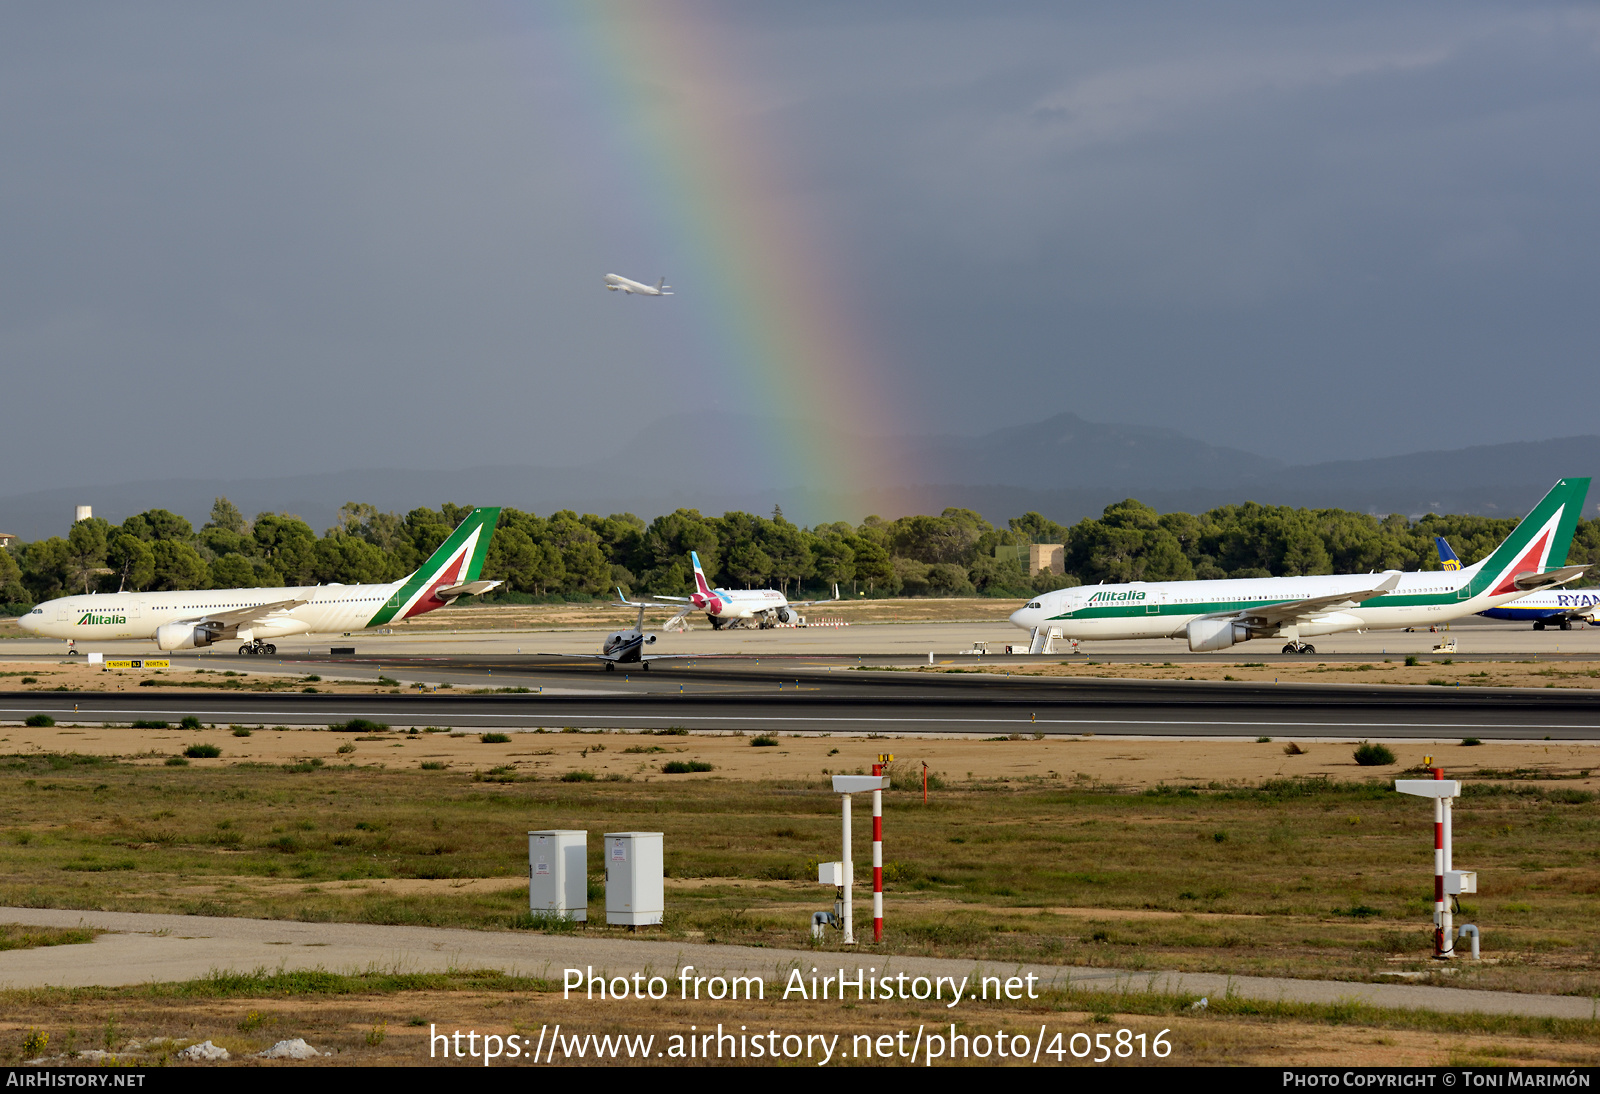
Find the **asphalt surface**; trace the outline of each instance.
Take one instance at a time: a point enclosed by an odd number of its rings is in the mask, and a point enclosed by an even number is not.
[[[78,721],[176,720],[190,714],[207,723],[322,725],[357,717],[408,727],[432,725],[510,730],[557,727],[818,733],[1107,734],[1186,737],[1280,735],[1339,737],[1600,740],[1600,693],[1563,689],[1492,689],[1187,681],[1083,680],[862,670],[814,658],[698,659],[657,663],[655,669],[607,672],[591,662],[558,657],[525,656],[488,658],[262,659],[253,670],[369,679],[385,675],[405,686],[398,695],[351,695],[198,691],[194,693],[0,692],[0,722],[17,722],[35,712]],[[410,691],[412,683],[453,685],[448,690]]]
[[[373,970],[413,972],[492,968],[511,973],[561,981],[568,967],[614,976],[643,971],[673,979],[687,965],[698,975],[760,975],[768,982],[768,1001],[792,968],[827,974],[842,967],[852,980],[859,965],[877,969],[876,975],[953,976],[975,990],[982,976],[1034,976],[1041,987],[1108,991],[1139,990],[1317,1003],[1357,1001],[1381,1007],[1590,1019],[1597,1005],[1591,997],[1541,995],[1429,986],[1022,964],[988,965],[970,960],[879,956],[866,949],[853,953],[726,946],[642,938],[612,938],[434,928],[0,907],[0,922],[63,927],[89,926],[111,931],[86,944],[0,952],[0,988],[113,986],[198,979],[217,971],[304,969],[359,972]]]

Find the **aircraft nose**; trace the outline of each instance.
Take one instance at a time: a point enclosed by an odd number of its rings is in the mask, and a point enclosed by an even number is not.
[[[1009,618],[1012,625],[1025,630],[1030,630],[1034,627],[1035,610],[1028,607],[1024,607],[1011,614]]]
[[[31,633],[35,631],[35,625],[34,621],[37,617],[30,612],[18,618],[17,623],[20,629]]]

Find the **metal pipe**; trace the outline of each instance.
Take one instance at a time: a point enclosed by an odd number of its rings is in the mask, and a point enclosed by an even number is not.
[[[1435,959],[1443,959],[1447,957],[1445,929],[1446,904],[1444,890],[1444,854],[1445,798],[1435,797],[1435,849],[1434,853],[1435,875],[1434,897]],[[1433,768],[1435,781],[1443,781],[1442,768]]]
[[[853,914],[852,895],[853,863],[851,837],[852,818],[851,794],[844,792],[841,796],[842,805],[843,883],[843,944],[848,945],[855,945],[856,941],[853,934]]]
[[[1443,808],[1443,850],[1444,869],[1447,874],[1453,870],[1453,799],[1449,798],[1439,799]],[[1443,957],[1452,958],[1456,956],[1454,945],[1456,935],[1453,926],[1453,913],[1450,900],[1447,896],[1442,909],[1441,922],[1441,935],[1447,945]]]
[[[1457,937],[1466,937],[1470,931],[1471,941],[1471,959],[1480,960],[1480,935],[1479,928],[1474,924],[1462,924],[1459,928]]]

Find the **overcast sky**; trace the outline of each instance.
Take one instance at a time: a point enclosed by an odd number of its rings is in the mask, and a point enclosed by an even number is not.
[[[789,293],[801,268],[810,287],[776,303],[791,323],[849,325],[861,385],[890,395],[883,431],[976,433],[1069,410],[1091,420],[1141,422],[1299,462],[1600,431],[1595,419],[1600,168],[1600,8],[1534,4],[657,4],[655,23],[635,23],[628,3],[593,4],[377,4],[4,4],[0,20],[0,495],[102,479],[294,473],[325,468],[575,462],[665,414],[697,411],[714,439],[718,413],[822,413],[853,394],[809,382],[841,375],[836,363],[792,378],[793,401],[775,405],[720,336],[735,285]],[[766,182],[750,206],[807,247],[792,255],[699,240],[692,191],[703,183],[720,197],[755,178]],[[715,157],[674,174],[672,141],[694,132],[753,167],[727,179]],[[606,271],[675,284],[668,300],[627,299],[600,288]]]

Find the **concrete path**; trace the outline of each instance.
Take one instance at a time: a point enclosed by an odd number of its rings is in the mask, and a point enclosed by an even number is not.
[[[642,938],[625,939],[430,928],[0,907],[0,922],[53,927],[89,926],[108,931],[90,944],[0,952],[0,987],[123,985],[202,978],[213,971],[296,970],[428,972],[486,968],[561,981],[566,968],[589,969],[615,977],[641,972],[675,980],[681,967],[693,965],[697,975],[758,975],[781,984],[795,967],[805,975],[836,976],[841,966],[852,981],[858,965],[877,969],[877,975],[970,977],[968,991],[976,990],[982,976],[1034,977],[1041,987],[1154,990],[1220,998],[1228,994],[1260,1000],[1323,1003],[1357,1001],[1383,1007],[1587,1019],[1597,1017],[1597,1001],[1587,997],[1552,996],[1426,986],[1033,965],[1015,965],[915,957],[897,957],[683,943]]]

